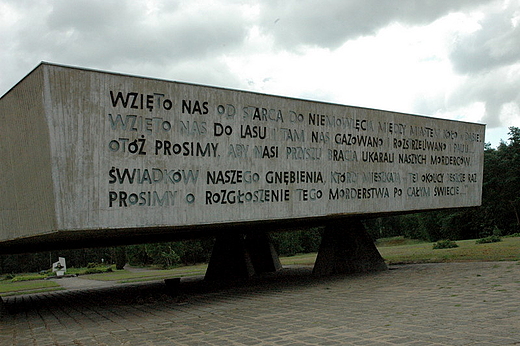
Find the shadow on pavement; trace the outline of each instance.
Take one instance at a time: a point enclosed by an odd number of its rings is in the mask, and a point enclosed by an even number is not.
[[[312,276],[312,267],[286,267],[275,273],[264,274],[247,279],[228,281],[204,281],[202,276],[184,278],[175,280],[173,284],[167,286],[163,280],[143,283],[115,284],[109,287],[90,287],[83,289],[66,290],[10,297],[4,298],[7,311],[12,315],[45,309],[50,310],[72,309],[77,310],[89,309],[97,307],[105,307],[127,305],[154,304],[184,304],[198,296],[204,295],[206,300],[210,300],[213,293],[218,300],[218,293],[225,293],[232,290],[234,294],[247,294],[251,292],[257,292],[289,289],[337,280],[346,278],[345,276],[319,277]]]

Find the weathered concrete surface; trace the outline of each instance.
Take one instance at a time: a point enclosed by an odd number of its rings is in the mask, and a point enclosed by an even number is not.
[[[520,292],[520,264],[514,262],[431,264],[392,266],[392,270],[361,275],[336,277],[317,280],[311,274],[311,269],[286,269],[265,279],[259,279],[229,287],[216,287],[203,281],[189,282],[183,279],[180,297],[167,296],[162,282],[137,285],[124,285],[108,288],[56,292],[5,298],[7,306],[14,314],[0,324],[0,345],[45,345],[230,345],[437,345],[514,345],[520,343],[520,312],[518,296]]]
[[[0,243],[14,242],[11,247],[0,244],[0,251],[40,251],[53,246],[91,242],[87,245],[158,241],[175,234],[188,235],[202,228],[223,228],[238,224],[248,228],[254,223],[283,222],[366,215],[476,206],[481,203],[484,137],[485,125],[459,122],[428,117],[161,80],[42,63],[0,99],[0,193]]]
[[[365,272],[386,270],[387,267],[384,261],[361,221],[355,217],[338,222],[329,222],[325,228],[313,272],[316,276],[322,276],[338,274],[365,273]]]

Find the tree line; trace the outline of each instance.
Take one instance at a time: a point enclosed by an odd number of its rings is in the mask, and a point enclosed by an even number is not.
[[[486,144],[484,150],[484,162],[482,203],[480,207],[452,210],[443,210],[382,218],[365,221],[370,233],[375,239],[402,235],[408,238],[425,240],[433,242],[443,239],[457,240],[482,238],[493,235],[508,235],[520,232],[520,219],[519,215],[520,201],[520,127],[509,127],[509,142],[502,141],[496,149]]]
[[[205,238],[182,241],[131,245],[116,247],[75,249],[71,250],[60,250],[36,253],[5,255],[0,255],[0,274],[4,274],[24,272],[39,272],[51,268],[53,262],[57,261],[58,257],[65,257],[67,267],[85,267],[102,264],[110,265],[116,264],[117,269],[121,269],[127,264],[138,266],[153,266],[167,268],[183,265],[189,265],[208,262],[214,243],[214,238]],[[284,232],[277,232],[270,235],[277,253],[285,255],[294,255],[298,253],[317,252],[321,239],[320,228]]]
[[[451,210],[443,210],[385,217],[365,220],[365,226],[373,239],[397,236],[434,242],[443,239],[456,240],[481,238],[492,235],[508,235],[520,232],[520,127],[509,127],[509,142],[502,141],[497,148],[491,148],[491,144],[486,144],[484,150],[484,166],[482,203],[480,207]],[[175,242],[133,245],[118,247],[55,251],[38,253],[0,256],[0,273],[35,272],[49,269],[59,256],[66,258],[68,267],[85,267],[92,263],[116,264],[120,268],[126,263],[134,265],[152,265],[166,267],[208,262],[215,239],[208,238]],[[311,228],[296,231],[271,233],[271,238],[279,255],[289,255],[317,251],[321,240],[322,228]]]

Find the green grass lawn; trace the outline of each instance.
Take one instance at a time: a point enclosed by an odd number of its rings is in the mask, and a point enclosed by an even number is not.
[[[433,243],[422,242],[396,237],[383,240],[377,243],[378,250],[388,264],[450,262],[473,261],[520,261],[520,237],[504,237],[500,242],[484,244],[476,244],[474,240],[455,241],[459,247],[447,249],[433,249]],[[198,265],[178,267],[173,269],[161,270],[156,269],[133,272],[125,270],[115,270],[110,272],[95,274],[82,275],[78,277],[91,280],[114,281],[121,283],[147,281],[168,278],[204,275],[208,264],[198,264]],[[38,280],[24,281],[0,280],[0,296],[40,292],[61,289],[59,285],[49,280]],[[280,258],[283,265],[313,265],[316,259],[316,253],[311,253]],[[73,271],[80,273],[85,271],[80,269],[74,269]],[[33,274],[26,274],[27,277],[36,276]],[[20,279],[21,274],[16,277]]]
[[[62,289],[59,284],[52,281],[46,280],[37,280],[27,281],[13,282],[9,280],[0,280],[0,296],[5,296],[25,294],[42,292],[58,290]]]
[[[185,266],[172,269],[158,270],[148,270],[136,272],[133,272],[125,270],[119,270],[107,273],[83,275],[80,277],[83,278],[92,280],[109,281],[116,281],[122,283],[145,281],[154,280],[165,278],[204,275],[208,264],[198,264],[191,266]]]
[[[474,240],[466,240],[456,241],[458,247],[447,249],[433,249],[433,243],[424,243],[408,245],[386,246],[379,246],[378,248],[382,256],[389,264],[408,263],[423,263],[446,262],[475,261],[520,261],[520,237],[505,237],[500,242],[484,244],[476,244]]]
[[[470,261],[520,261],[520,237],[504,237],[500,242],[484,244],[475,244],[476,240],[466,240],[456,241],[458,248],[444,249],[433,249],[433,243],[405,239],[401,237],[397,237],[378,242],[377,248],[382,256],[388,264],[423,263],[455,262]],[[282,265],[310,265],[314,264],[316,257],[316,253],[281,258]]]

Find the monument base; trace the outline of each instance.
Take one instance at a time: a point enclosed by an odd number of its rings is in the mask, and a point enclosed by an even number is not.
[[[265,232],[258,233],[252,233],[247,235],[245,239],[246,241],[246,247],[249,253],[256,274],[257,273],[276,272],[282,268],[282,266],[277,253],[270,239],[269,235]]]
[[[326,225],[313,271],[313,275],[322,276],[338,274],[346,274],[388,270],[387,266],[367,232],[364,226],[358,218],[335,221]]]
[[[266,233],[252,234],[246,235],[238,233],[218,234],[205,276],[205,280],[228,280],[244,278],[248,278],[259,273],[270,272],[274,272],[281,269],[281,264],[275,250]]]
[[[8,312],[4,302],[0,296],[0,320],[9,314],[8,313]]]

